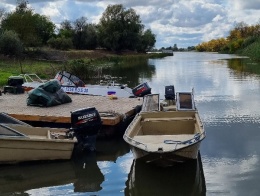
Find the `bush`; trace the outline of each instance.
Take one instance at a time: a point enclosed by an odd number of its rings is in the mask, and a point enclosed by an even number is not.
[[[15,32],[10,30],[11,31],[5,31],[0,37],[0,53],[11,56],[20,57],[22,54],[24,50],[23,44],[22,43],[18,36]]]
[[[48,43],[49,46],[56,49],[65,50],[71,49],[73,48],[73,44],[71,38],[59,37],[57,38],[53,38],[49,39],[47,43]]]
[[[242,46],[244,48],[248,46],[256,41],[257,41],[258,38],[255,36],[251,36],[247,38],[246,38],[243,43]]]

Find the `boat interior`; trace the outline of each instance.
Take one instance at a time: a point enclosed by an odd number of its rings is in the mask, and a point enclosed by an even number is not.
[[[143,112],[138,115],[138,117],[134,119],[135,121],[127,134],[134,142],[147,145],[151,148],[153,148],[152,145],[162,144],[162,148],[165,150],[172,148],[169,144],[185,144],[195,139],[199,139],[199,138],[203,131],[201,122],[197,112],[195,111],[169,111],[167,112],[161,111],[157,112],[146,112],[148,113]],[[157,145],[155,150],[159,150]]]
[[[50,128],[38,127],[31,127],[22,125],[12,124],[0,124],[0,137],[5,138],[7,137],[31,139],[63,139],[61,140],[67,139],[65,129],[64,130],[52,128],[50,131]]]

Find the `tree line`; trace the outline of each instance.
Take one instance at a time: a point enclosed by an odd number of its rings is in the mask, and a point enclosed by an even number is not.
[[[28,51],[33,48],[47,46],[55,49],[66,50],[72,49],[83,50],[94,49],[101,48],[117,52],[128,50],[140,52],[145,52],[154,47],[156,41],[155,36],[151,30],[145,28],[141,21],[140,16],[136,14],[135,10],[131,8],[127,9],[120,4],[113,5],[109,5],[104,12],[98,24],[88,23],[87,17],[81,17],[73,21],[66,20],[61,22],[60,26],[58,27],[46,16],[35,13],[33,9],[28,6],[29,5],[28,1],[22,0],[17,1],[16,9],[10,12],[6,12],[2,8],[0,11],[0,53],[11,56],[20,56],[24,51]]]
[[[245,48],[254,43],[259,43],[260,41],[260,19],[257,25],[249,25],[244,22],[241,22],[236,25],[235,28],[230,31],[228,36],[225,38],[213,39],[207,42],[204,42],[197,45],[196,48],[197,51],[218,52],[222,52],[233,53],[240,50]]]

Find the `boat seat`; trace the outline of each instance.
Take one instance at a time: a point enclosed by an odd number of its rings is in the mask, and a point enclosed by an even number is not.
[[[33,135],[28,135],[29,138],[34,139],[47,139],[47,136]]]
[[[171,150],[176,147],[176,143],[168,144],[164,142],[167,141],[179,141],[181,142],[193,139],[196,134],[181,134],[177,135],[142,135],[134,136],[133,139],[134,141],[139,142],[144,145],[147,146],[147,149],[157,151],[159,147],[164,149],[164,151],[167,150]]]
[[[146,118],[142,121],[144,122],[153,121],[165,121],[180,120],[196,120],[192,117],[173,117],[171,118]]]

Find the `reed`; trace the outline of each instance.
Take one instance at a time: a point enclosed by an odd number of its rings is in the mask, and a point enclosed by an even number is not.
[[[240,54],[245,55],[243,56],[247,56],[254,60],[259,61],[260,61],[260,39],[258,39],[258,40],[249,45],[242,50]]]

